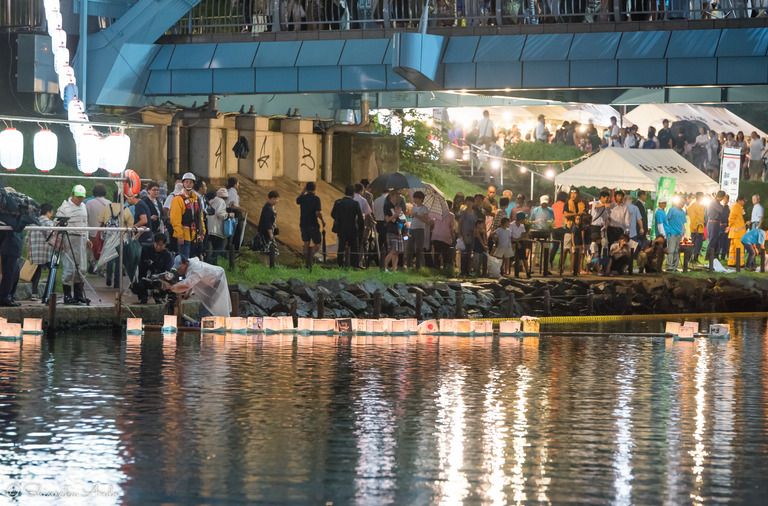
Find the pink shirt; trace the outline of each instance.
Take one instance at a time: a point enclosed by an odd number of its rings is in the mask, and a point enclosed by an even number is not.
[[[442,220],[434,220],[434,227],[432,231],[432,241],[440,241],[448,244],[452,244],[452,237],[451,232],[455,229],[454,221],[455,219],[453,213],[449,213],[448,215],[444,216]]]

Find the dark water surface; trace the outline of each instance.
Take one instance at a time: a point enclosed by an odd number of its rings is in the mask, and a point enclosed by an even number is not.
[[[385,504],[500,504],[533,503],[698,504],[721,502],[764,504],[768,501],[768,344],[765,320],[731,321],[735,335],[728,341],[617,337],[468,338],[199,336],[194,334],[117,338],[92,332],[49,339],[31,338],[0,345],[0,503],[38,504],[50,500],[74,504],[148,503]],[[663,321],[570,326],[578,331],[662,331]]]

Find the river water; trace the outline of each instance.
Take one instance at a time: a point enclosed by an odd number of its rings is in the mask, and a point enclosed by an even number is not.
[[[528,503],[703,504],[714,502],[766,503],[768,467],[768,344],[765,319],[733,321],[733,339],[684,341],[629,336],[512,338],[340,337],[168,336],[114,337],[91,332],[0,343],[0,503],[36,504],[53,499],[68,504],[236,503],[249,504],[505,504]],[[609,332],[662,331],[662,321],[567,326],[568,330]]]

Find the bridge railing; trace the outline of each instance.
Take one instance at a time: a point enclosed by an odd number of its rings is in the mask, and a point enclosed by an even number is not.
[[[715,3],[702,0],[439,0],[430,2],[405,0],[203,0],[170,30],[170,34],[190,34],[253,32],[304,31],[418,27],[426,7],[428,27],[484,26],[550,23],[576,23],[702,19],[743,18],[766,15],[768,0],[753,0],[748,8],[746,0],[721,0]]]

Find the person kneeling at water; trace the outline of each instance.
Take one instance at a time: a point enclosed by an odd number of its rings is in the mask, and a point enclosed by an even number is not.
[[[163,281],[163,289],[172,291],[182,295],[182,298],[187,298],[194,293],[200,300],[209,315],[218,316],[229,316],[231,312],[231,304],[226,276],[224,269],[201,261],[196,258],[188,258],[182,255],[177,255],[172,266],[183,280],[173,285]],[[202,310],[200,317],[206,316]]]
[[[141,260],[139,266],[139,278],[131,287],[132,291],[137,295],[141,304],[146,304],[148,300],[148,291],[151,287],[151,282],[144,280],[153,275],[161,274],[169,271],[172,267],[174,259],[170,251],[166,249],[167,241],[164,233],[158,232],[154,236],[152,245],[142,247]]]

